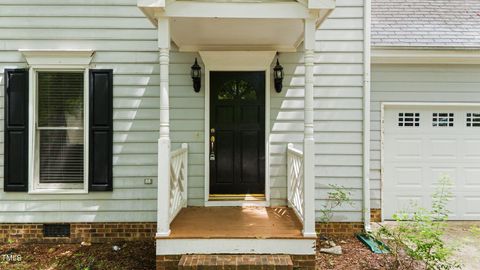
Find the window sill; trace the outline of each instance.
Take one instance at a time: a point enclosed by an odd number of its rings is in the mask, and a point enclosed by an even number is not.
[[[88,191],[83,189],[38,189],[36,190],[27,192],[29,193],[28,194],[36,195],[40,195],[57,194],[55,195],[62,194],[88,194]]]

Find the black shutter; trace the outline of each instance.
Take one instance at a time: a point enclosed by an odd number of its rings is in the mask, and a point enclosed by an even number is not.
[[[5,83],[5,122],[4,133],[5,137],[4,152],[4,191],[28,191],[28,100],[29,78],[28,69],[6,69],[4,73]]]
[[[113,74],[112,70],[90,70],[89,83],[89,161],[89,191],[110,191],[113,189],[112,180],[112,171],[113,131]]]

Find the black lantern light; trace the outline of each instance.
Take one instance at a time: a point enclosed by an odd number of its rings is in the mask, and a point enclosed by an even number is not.
[[[283,79],[284,77],[283,68],[280,64],[278,59],[277,57],[277,62],[273,70],[274,70],[274,86],[277,93],[280,93],[282,89],[283,85]]]
[[[195,62],[191,67],[191,76],[193,81],[193,85],[194,91],[198,93],[200,91],[201,87],[201,67],[198,65],[197,58],[195,58]]]

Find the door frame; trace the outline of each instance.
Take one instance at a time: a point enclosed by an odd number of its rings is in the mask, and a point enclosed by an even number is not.
[[[276,51],[200,51],[199,53],[205,68],[205,86],[204,143],[205,148],[204,153],[204,191],[204,206],[270,206],[270,108],[270,83],[271,65],[276,54]],[[210,190],[209,146],[210,112],[210,71],[264,71],[265,73],[265,171],[265,201],[213,201],[209,200]]]
[[[381,219],[382,223],[385,219],[384,202],[384,187],[385,161],[385,151],[384,147],[385,143],[385,110],[392,108],[402,108],[427,107],[480,107],[480,103],[476,102],[464,102],[466,103],[458,102],[414,102],[403,101],[399,102],[380,102],[380,114],[381,112],[380,121],[380,184],[381,188],[380,193]]]

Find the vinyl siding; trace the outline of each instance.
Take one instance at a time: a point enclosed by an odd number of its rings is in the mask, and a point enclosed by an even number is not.
[[[24,193],[3,193],[3,179],[0,178],[0,222],[107,221],[156,221],[157,146],[159,117],[159,72],[156,30],[136,6],[136,0],[75,0],[66,2],[62,0],[4,0],[0,5],[0,116],[3,122],[3,68],[26,67],[25,60],[17,49],[92,49],[96,51],[91,68],[114,69],[114,192],[94,192],[86,195],[31,195]],[[354,205],[335,210],[334,221],[361,221],[362,197],[363,45],[363,0],[337,0],[337,8],[317,31],[315,67],[315,165],[317,218],[328,196],[329,184],[339,184],[348,188],[354,199]],[[170,106],[172,150],[180,147],[180,143],[189,143],[189,205],[202,206],[204,199],[204,88],[198,93],[193,92],[190,75],[190,66],[198,55],[194,53],[182,53],[172,50],[170,57]],[[273,205],[286,205],[286,143],[294,143],[301,148],[303,139],[303,107],[304,77],[303,54],[300,49],[298,53],[280,53],[280,60],[285,69],[284,90],[279,94],[270,89],[270,145],[271,201]],[[0,160],[3,160],[3,132],[0,132]],[[144,178],[154,178],[154,185],[144,185]],[[2,178],[4,168],[0,168]]]
[[[382,186],[381,179],[381,102],[461,102],[480,102],[480,79],[478,75],[480,72],[480,65],[372,65],[371,119],[371,208],[381,208],[381,190]]]
[[[136,6],[136,0],[102,0],[98,1],[80,0],[69,1],[49,0],[10,1],[6,0],[0,3],[0,104],[1,118],[0,129],[3,130],[4,82],[3,73],[5,68],[26,67],[26,61],[17,49],[95,49],[95,55],[92,61],[92,68],[114,69],[114,121],[113,192],[93,192],[82,195],[34,195],[18,192],[3,192],[3,162],[0,169],[0,222],[54,222],[121,221],[156,221],[156,192],[159,87],[159,73],[156,30]],[[0,142],[1,160],[3,161],[3,132],[1,132]],[[154,185],[144,185],[144,178],[154,178]],[[172,69],[177,75],[178,65],[173,64]]]
[[[315,52],[314,111],[315,148],[316,218],[320,218],[320,211],[327,202],[328,194],[331,190],[329,184],[343,185],[352,195],[353,205],[334,209],[334,221],[362,221],[362,180],[363,152],[362,148],[363,112],[363,0],[338,0],[336,8],[317,31]],[[303,139],[303,114],[304,76],[303,53],[280,53],[280,60],[285,69],[284,89],[280,95],[271,90],[271,184],[272,204],[286,204],[286,144],[290,142],[301,148]]]

